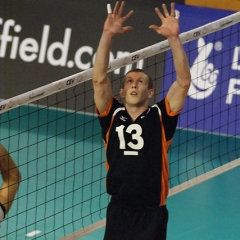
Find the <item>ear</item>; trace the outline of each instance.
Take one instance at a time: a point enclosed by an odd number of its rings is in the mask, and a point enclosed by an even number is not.
[[[123,98],[125,98],[124,92],[122,88],[121,87],[119,94],[120,92],[120,97]]]
[[[149,89],[148,92],[148,97],[149,99],[153,97],[152,96],[154,95],[154,90],[153,89]]]

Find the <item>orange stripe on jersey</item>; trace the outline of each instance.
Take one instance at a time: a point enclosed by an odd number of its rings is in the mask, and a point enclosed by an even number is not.
[[[112,98],[108,105],[106,109],[103,113],[100,114],[97,108],[96,109],[96,113],[97,113],[99,117],[103,117],[107,115],[108,115],[109,112],[112,106],[113,102],[113,98]]]
[[[165,205],[169,190],[168,178],[169,178],[168,151],[169,146],[171,145],[172,139],[166,141],[166,137],[164,127],[162,124],[162,166],[161,185],[161,191],[160,202],[160,206]],[[171,112],[170,106],[169,103],[165,97],[165,104],[167,112],[168,115],[173,116],[174,116],[180,113],[178,112]],[[162,122],[162,116],[158,116],[160,117],[160,121]]]
[[[97,109],[96,110],[96,111],[99,116],[99,117],[103,117],[108,115],[113,103],[113,98],[112,98],[108,105],[106,110],[102,113],[100,115]],[[106,134],[106,143],[104,140],[104,145],[106,150],[107,150],[108,144],[108,142],[110,131],[114,117],[113,115],[110,126]],[[106,168],[107,172],[109,170],[109,166],[108,159],[106,159]]]
[[[112,117],[110,126],[106,134],[106,141],[105,143],[106,153],[107,151],[109,139],[110,129],[111,131],[113,121],[115,117],[115,115],[112,116]],[[106,159],[106,170],[108,171],[109,170],[109,166],[108,159]]]
[[[168,101],[166,97],[165,100],[165,104],[168,116],[169,115],[170,116],[174,116],[178,115],[181,111],[181,110],[177,112],[172,112],[170,106],[169,102]]]
[[[168,194],[169,189],[168,184],[168,177],[169,173],[168,166],[168,159],[167,150],[169,146],[168,142],[167,144],[165,133],[164,127],[162,124],[162,166],[161,183],[161,191],[160,202],[160,206],[165,205]],[[158,116],[160,117],[160,121],[162,122],[162,116]]]

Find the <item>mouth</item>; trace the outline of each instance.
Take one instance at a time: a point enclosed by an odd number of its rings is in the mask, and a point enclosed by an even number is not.
[[[137,92],[134,91],[130,93],[130,95],[135,96],[137,95]]]

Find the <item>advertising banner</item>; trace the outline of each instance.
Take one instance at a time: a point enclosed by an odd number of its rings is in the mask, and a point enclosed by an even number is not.
[[[40,0],[10,0],[6,1],[0,1],[0,79],[1,83],[0,94],[0,99],[7,99],[77,73],[93,67],[94,58],[102,31],[104,22],[107,16],[107,4],[110,3],[113,8],[116,1],[112,0],[83,0],[79,1],[75,0]],[[134,30],[116,37],[111,52],[111,59],[122,57],[132,52],[163,40],[163,38],[147,27],[152,24],[161,24],[154,10],[156,6],[161,7],[160,1],[131,0],[127,0],[123,15],[127,14],[130,10],[134,9],[134,15],[124,24],[132,26]]]
[[[0,2],[0,87],[0,99],[7,99],[83,71],[93,67],[94,59],[104,22],[107,16],[107,3],[115,4],[114,0],[83,0],[79,1],[73,0],[43,0],[39,1],[35,0],[9,0]],[[240,101],[240,94],[239,37],[235,35],[230,36],[232,30],[226,29],[198,39],[184,45],[189,58],[192,77],[192,83],[186,103],[181,115],[179,126],[204,131],[213,131],[225,134],[240,135],[240,125],[237,114],[237,107]],[[130,53],[147,47],[165,40],[164,38],[147,27],[152,24],[161,24],[154,10],[155,6],[161,8],[161,2],[154,0],[150,1],[140,0],[127,0],[124,12],[125,14],[133,8],[134,14],[125,24],[130,25],[135,29],[122,35],[116,36],[110,54],[111,60],[126,56]],[[176,7],[180,12],[180,21],[181,33],[188,31],[230,15],[235,12],[230,11],[188,6],[176,3]],[[166,60],[161,68],[165,66],[162,89],[168,89],[173,78],[167,73],[175,71],[172,67],[172,59],[168,60],[172,51],[167,51]],[[115,75],[120,73],[115,71]]]
[[[240,96],[240,66],[239,55],[240,57],[239,25],[237,24],[227,28],[205,36],[184,44],[190,63],[192,82],[188,93],[188,97],[181,115],[179,123],[179,127],[209,132],[213,132],[231,135],[240,135],[240,120],[239,116]],[[178,8],[181,14],[180,22],[181,26],[181,32],[185,32],[199,27],[230,15],[235,12],[178,5]],[[173,71],[172,66],[172,60],[168,57],[172,54],[169,50],[166,57],[164,80],[163,81],[163,88],[168,89],[172,81],[176,77],[169,74]]]

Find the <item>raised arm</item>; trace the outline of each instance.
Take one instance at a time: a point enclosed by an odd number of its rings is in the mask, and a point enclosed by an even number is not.
[[[5,148],[1,145],[0,146],[0,168],[2,176],[2,180],[3,180],[0,192],[0,201],[4,206],[6,210],[6,214],[8,213],[10,209],[19,186],[21,179],[21,175],[16,165],[11,157]]]
[[[155,25],[148,26],[153,29],[159,34],[165,36],[168,40],[172,52],[175,70],[176,70],[176,81],[172,85],[169,90],[166,96],[170,106],[172,112],[177,112],[181,110],[184,104],[191,81],[191,77],[189,63],[187,58],[179,36],[179,24],[178,15],[175,19],[175,14],[174,3],[171,3],[171,10],[170,15],[167,9],[165,4],[162,5],[164,16],[157,7],[155,10],[162,22],[162,25],[159,27]],[[180,13],[176,12],[177,15]]]
[[[123,16],[122,15],[125,3],[124,4],[124,0],[121,4],[117,1],[112,13],[109,13],[104,25],[102,34],[97,51],[96,57],[93,69],[93,78],[94,98],[96,106],[99,112],[102,113],[105,111],[112,97],[112,92],[111,85],[110,81],[107,76],[107,70],[109,62],[109,56],[114,36],[118,34],[122,34],[127,31],[132,29],[132,27],[128,26],[123,27],[123,23],[134,13],[131,10],[127,15]]]

